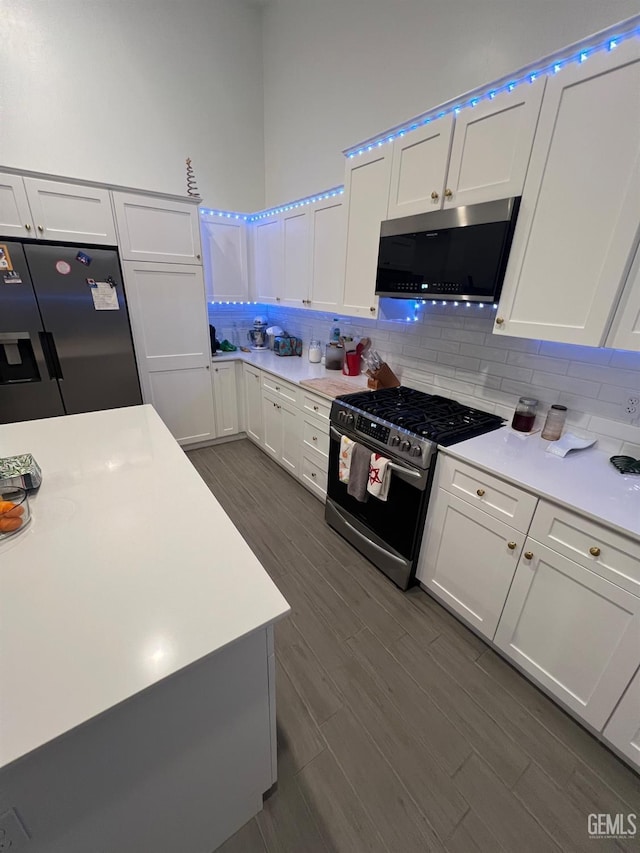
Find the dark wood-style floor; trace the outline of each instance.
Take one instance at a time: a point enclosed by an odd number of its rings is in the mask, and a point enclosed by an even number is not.
[[[403,594],[323,522],[323,505],[253,445],[244,440],[188,453],[192,462],[292,606],[292,614],[276,627],[279,785],[261,813],[219,849],[219,853],[307,853],[378,851],[405,853],[446,850],[450,853],[638,850],[632,842],[588,839],[589,813],[640,813],[640,778],[418,587]]]

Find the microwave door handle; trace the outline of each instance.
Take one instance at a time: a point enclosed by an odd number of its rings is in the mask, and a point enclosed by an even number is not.
[[[397,471],[408,477],[419,480],[423,478],[423,472],[419,472],[413,469],[407,468],[392,461],[390,461],[388,467],[393,471]],[[334,426],[330,426],[330,434],[338,440],[343,436]]]

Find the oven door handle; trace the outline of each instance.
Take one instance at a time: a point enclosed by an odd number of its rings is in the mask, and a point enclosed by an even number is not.
[[[408,477],[419,480],[423,478],[423,473],[417,471],[398,464],[390,460],[388,467],[392,470],[397,471]],[[343,435],[335,427],[331,426],[330,429],[331,434],[339,440]]]
[[[384,548],[365,535],[342,516],[341,517],[342,523],[364,540],[374,549],[382,553],[387,557],[398,562],[399,563],[404,566],[406,561],[392,553],[387,549]]]

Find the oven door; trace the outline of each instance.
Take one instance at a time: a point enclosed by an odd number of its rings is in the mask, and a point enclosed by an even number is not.
[[[332,425],[329,459],[327,498],[325,516],[327,522],[403,589],[408,587],[414,574],[423,530],[432,471],[416,468],[404,462],[391,461],[391,479],[387,501],[382,501],[369,494],[367,502],[360,502],[348,494],[347,485],[339,481],[338,470],[340,440],[343,434],[374,452],[380,452],[380,448]]]

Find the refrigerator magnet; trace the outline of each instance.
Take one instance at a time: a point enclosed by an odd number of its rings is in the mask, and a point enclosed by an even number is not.
[[[68,275],[71,271],[71,267],[69,263],[63,260],[56,261],[55,267],[58,273],[62,275]]]
[[[0,270],[5,270],[9,271],[13,270],[13,268],[9,252],[7,246],[3,244],[0,244]]]
[[[91,256],[81,251],[79,251],[76,256],[76,260],[86,266],[88,266],[91,264],[92,260]]]
[[[3,271],[2,280],[4,284],[22,284],[22,280],[18,272],[14,270]]]

